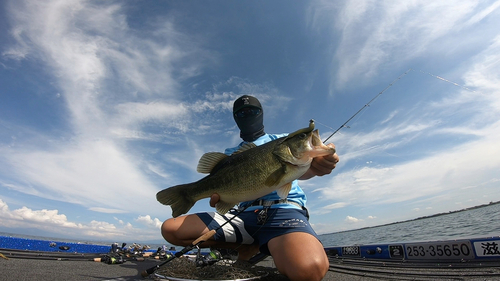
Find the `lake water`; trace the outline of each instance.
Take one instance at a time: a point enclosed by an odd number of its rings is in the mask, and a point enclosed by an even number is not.
[[[389,225],[329,234],[319,235],[320,239],[325,247],[330,246],[343,246],[369,244],[379,244],[409,242],[436,240],[442,240],[466,238],[478,238],[492,236],[500,236],[500,204],[492,204],[484,207],[433,217],[398,223]]]

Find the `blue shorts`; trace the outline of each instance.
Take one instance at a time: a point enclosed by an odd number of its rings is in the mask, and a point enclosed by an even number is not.
[[[217,230],[213,238],[217,241],[242,244],[249,244],[258,243],[261,252],[270,255],[267,243],[274,238],[288,233],[297,232],[303,232],[311,234],[319,240],[317,235],[310,225],[307,218],[307,211],[294,208],[269,208],[267,214],[268,218],[264,224],[258,224],[257,216],[260,210],[242,212],[222,228]],[[231,211],[223,216],[215,212],[199,213],[196,214],[205,224],[210,230],[216,229],[236,214],[236,211]]]

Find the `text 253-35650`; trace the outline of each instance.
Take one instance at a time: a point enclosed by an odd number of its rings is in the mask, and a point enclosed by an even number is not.
[[[457,259],[474,258],[473,250],[469,241],[455,241],[453,242],[445,242],[409,244],[406,244],[405,247],[406,254],[408,259]]]

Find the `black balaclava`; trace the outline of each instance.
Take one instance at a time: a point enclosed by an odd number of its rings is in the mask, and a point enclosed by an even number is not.
[[[250,142],[254,141],[261,136],[265,134],[264,130],[263,119],[263,112],[262,107],[258,99],[252,96],[244,95],[237,99],[234,103],[233,108],[233,116],[236,123],[240,130],[240,137],[245,141]],[[240,110],[247,107],[252,107],[260,109],[260,112],[256,115],[247,115],[249,116],[238,117],[236,113]]]

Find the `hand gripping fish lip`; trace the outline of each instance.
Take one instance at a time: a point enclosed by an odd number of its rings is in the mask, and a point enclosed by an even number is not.
[[[308,131],[304,131],[300,134],[303,134],[303,138],[307,137],[307,141],[304,142],[304,150],[295,150],[288,148],[289,154],[294,156],[285,161],[290,164],[297,166],[303,166],[310,165],[314,157],[321,156],[328,154],[334,154],[336,150],[323,144],[321,140],[319,135],[319,131],[317,130],[306,132]],[[294,137],[298,136],[298,134],[294,134]],[[306,128],[302,130],[309,130]]]

